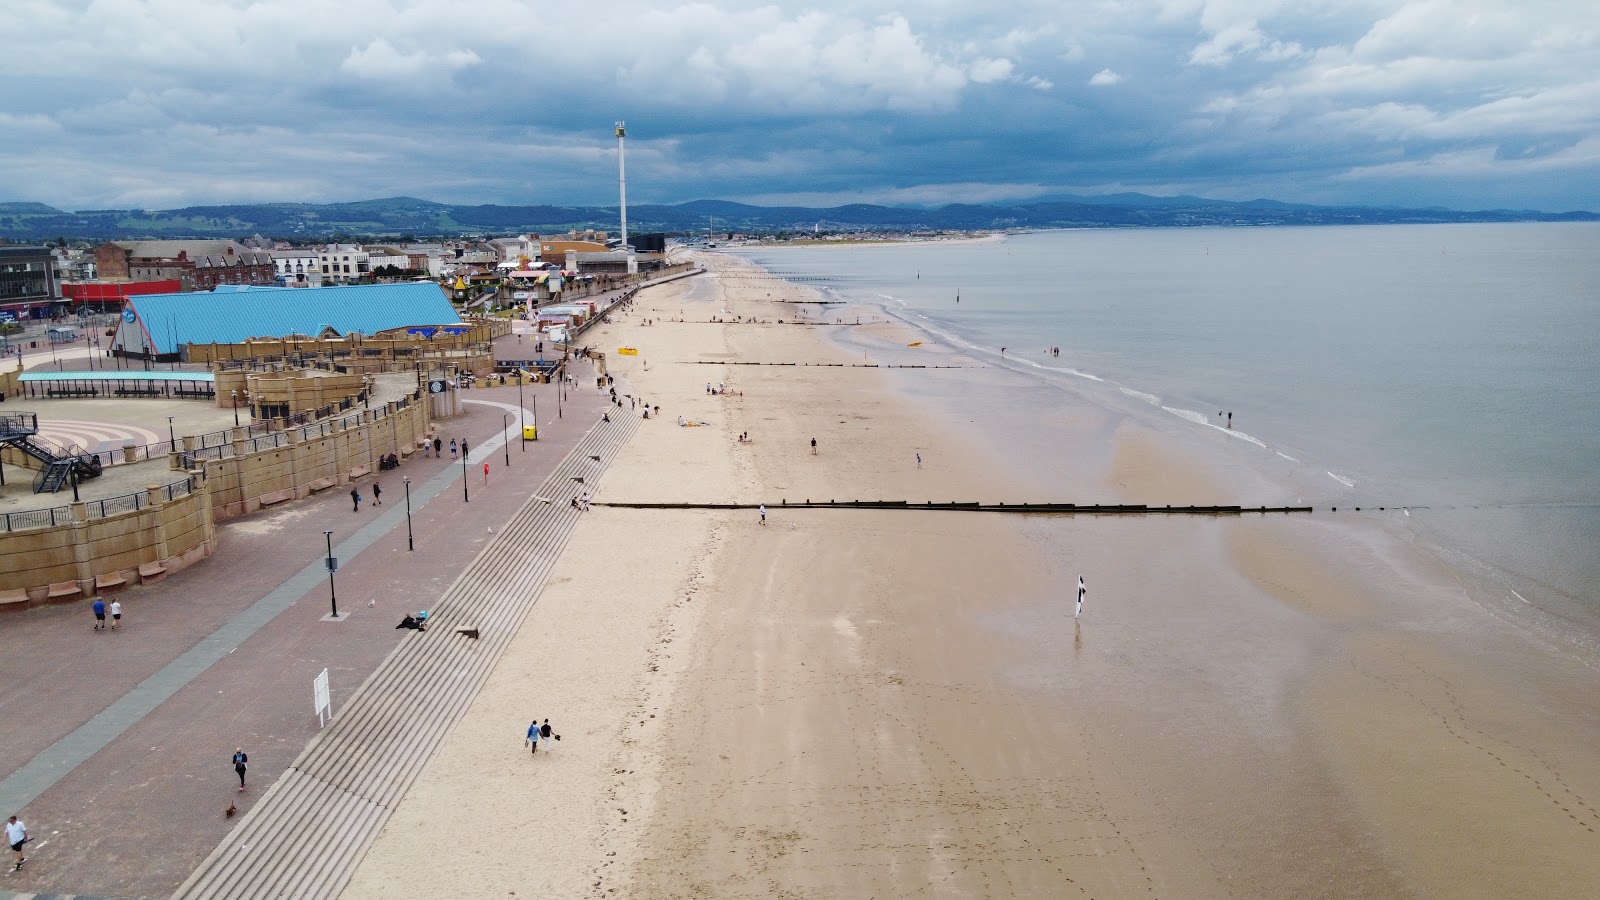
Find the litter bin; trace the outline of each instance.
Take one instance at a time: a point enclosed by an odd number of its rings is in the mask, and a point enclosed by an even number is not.
[[[537,440],[537,425],[524,425],[522,429],[522,434],[523,440]]]

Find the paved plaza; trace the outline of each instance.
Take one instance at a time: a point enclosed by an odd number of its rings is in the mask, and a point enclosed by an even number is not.
[[[25,871],[0,878],[0,896],[33,892],[102,897],[152,898],[168,896],[237,823],[222,814],[231,802],[246,812],[319,731],[311,700],[313,678],[328,669],[334,712],[408,633],[394,627],[404,613],[430,606],[521,507],[538,485],[599,420],[605,403],[586,364],[575,373],[590,386],[571,391],[558,420],[555,384],[523,387],[527,407],[540,409],[540,439],[523,447],[516,438],[517,387],[479,389],[462,394],[464,415],[438,421],[445,440],[466,438],[476,450],[463,479],[462,462],[412,456],[399,469],[358,481],[367,500],[356,513],[346,492],[334,491],[221,524],[218,549],[210,559],[156,584],[124,590],[125,626],[118,632],[94,632],[87,602],[29,609],[0,620],[0,649],[9,675],[0,689],[0,714],[9,725],[0,736],[0,816],[18,812],[34,837]],[[324,621],[330,606],[323,530],[331,530],[340,565],[335,583],[342,621]],[[194,401],[147,401],[191,410],[200,428],[219,412],[231,426],[232,413]],[[238,745],[250,754],[248,790],[240,794],[229,760]],[[413,552],[409,551],[403,477],[411,478]],[[507,411],[512,415],[510,455],[500,444]],[[370,505],[374,479],[383,485],[383,506]],[[62,408],[81,409],[90,401],[55,401]]]

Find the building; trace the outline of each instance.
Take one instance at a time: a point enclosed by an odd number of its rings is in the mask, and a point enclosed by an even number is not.
[[[550,263],[570,269],[567,265],[568,254],[604,254],[610,251],[604,242],[570,239],[546,239],[539,242],[539,259],[545,263]]]
[[[175,279],[184,285],[183,290],[209,290],[222,284],[271,285],[277,277],[269,251],[246,248],[230,240],[154,240],[150,241],[112,241],[98,246],[95,251],[95,266],[102,281],[155,281]]]
[[[380,269],[391,266],[399,270],[405,270],[411,268],[411,260],[410,255],[394,248],[385,246],[370,246],[366,248],[370,272],[376,273]]]
[[[320,287],[323,282],[320,256],[317,250],[309,248],[293,248],[289,249],[271,251],[278,283],[291,287]]]
[[[53,314],[53,308],[60,299],[60,287],[56,270],[56,259],[48,247],[0,246],[0,312],[20,320],[26,318],[47,318]]]
[[[206,293],[195,292],[128,297],[111,349],[118,355],[149,357],[164,361],[181,358],[185,344],[239,343],[252,338],[280,338],[288,336],[334,337],[357,333],[365,335],[408,326],[454,325],[460,322],[459,315],[438,285],[430,282],[334,286],[300,289],[249,287]]]
[[[503,263],[522,263],[536,259],[539,254],[539,237],[535,235],[520,235],[509,238],[496,238],[486,242],[496,250],[499,261]]]
[[[366,278],[370,271],[368,254],[358,245],[330,244],[319,251],[319,263],[324,283],[346,283]]]

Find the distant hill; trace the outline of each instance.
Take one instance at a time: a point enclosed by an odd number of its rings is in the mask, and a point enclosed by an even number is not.
[[[675,205],[629,206],[630,231],[704,232],[715,221],[716,230],[765,233],[822,230],[881,230],[888,231],[1203,226],[1242,226],[1541,221],[1600,221],[1600,215],[1586,210],[1552,214],[1528,210],[1457,211],[1437,208],[1327,207],[1260,199],[1246,202],[1220,201],[1190,196],[1162,197],[1128,193],[1099,196],[1064,195],[1024,203],[979,205],[959,204],[925,208],[854,204],[828,208],[768,207],[704,199]],[[62,237],[89,241],[138,238],[236,238],[256,234],[279,239],[313,241],[339,237],[458,236],[560,231],[590,227],[615,231],[618,216],[616,207],[468,205],[446,204],[408,197],[328,204],[284,203],[202,206],[154,211],[144,209],[63,211],[41,203],[19,202],[0,203],[0,238],[10,242],[41,242]]]

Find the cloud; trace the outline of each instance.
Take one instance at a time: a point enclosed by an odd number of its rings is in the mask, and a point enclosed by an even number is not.
[[[428,72],[451,71],[482,63],[481,58],[472,50],[450,50],[442,54],[421,50],[405,53],[398,50],[383,37],[374,39],[362,48],[353,48],[341,64],[341,70],[359,77],[377,79],[410,78]]]
[[[11,88],[0,130],[25,139],[0,143],[0,197],[93,207],[243,200],[339,200],[404,193],[465,202],[609,203],[616,173],[611,121],[628,119],[630,193],[649,203],[709,197],[810,197],[910,203],[1023,199],[1045,193],[1135,189],[1324,202],[1396,202],[1408,197],[1472,207],[1477,197],[1520,198],[1519,206],[1600,208],[1600,64],[1600,4],[1536,0],[1142,0],[1065,4],[1026,0],[908,5],[881,0],[739,3],[729,0],[613,0],[605,16],[556,14],[525,0],[475,0],[468,16],[454,0],[207,0],[8,0],[0,5],[0,69]]]

